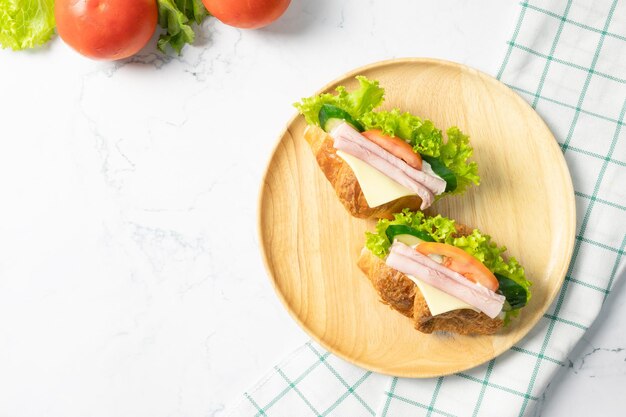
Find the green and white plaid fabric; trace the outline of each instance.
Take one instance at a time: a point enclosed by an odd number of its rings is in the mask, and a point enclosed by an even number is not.
[[[555,373],[563,366],[567,355],[592,323],[617,280],[625,274],[626,228],[626,131],[624,119],[626,111],[626,1],[610,0],[533,0],[520,4],[520,12],[502,64],[496,76],[529,102],[547,122],[560,144],[573,177],[578,215],[576,241],[572,261],[560,294],[538,325],[518,345],[489,363],[469,371],[433,379],[402,379],[376,375],[342,361],[316,345],[308,343],[248,394],[235,415],[280,417],[329,416],[359,417],[364,416],[396,417],[401,416],[520,416],[529,415]]]
[[[385,387],[388,386],[390,377],[370,372],[341,360],[313,342],[308,342],[294,353],[249,391],[244,394],[245,398],[232,415],[256,417],[264,416],[281,417],[329,416],[364,417],[374,416],[381,402]]]

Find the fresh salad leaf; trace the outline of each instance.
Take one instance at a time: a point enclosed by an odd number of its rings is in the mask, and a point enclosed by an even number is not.
[[[447,168],[454,173],[456,180],[456,187],[450,187],[446,192],[461,193],[472,184],[478,185],[480,181],[476,162],[468,162],[473,150],[469,142],[469,137],[461,132],[457,127],[452,127],[447,130],[447,142],[443,140],[442,131],[436,128],[430,120],[424,120],[407,112],[403,113],[396,109],[390,111],[370,112],[364,115],[360,120],[366,129],[379,129],[388,135],[400,137],[412,145],[415,152],[438,159]]]
[[[54,12],[54,0],[0,0],[0,45],[4,48],[11,48],[16,51],[35,47],[46,43],[51,37],[54,32],[55,25]]]
[[[359,120],[362,115],[370,111],[381,104],[384,99],[384,90],[379,87],[378,81],[372,81],[363,76],[357,76],[356,78],[359,82],[359,88],[349,93],[344,86],[338,86],[335,90],[337,94],[327,93],[320,94],[320,95],[302,99],[300,103],[293,104],[305,118],[309,124],[320,125],[319,118],[319,114],[320,110],[324,104],[329,104],[340,108],[349,113],[354,119]]]
[[[391,244],[386,234],[386,230],[389,225],[407,225],[417,230],[426,232],[438,242],[449,244],[462,249],[479,260],[491,271],[513,281],[524,289],[527,295],[526,302],[530,301],[531,295],[530,288],[532,283],[526,279],[524,269],[515,258],[511,257],[505,261],[501,254],[506,251],[506,247],[499,247],[492,241],[489,235],[483,234],[476,229],[470,234],[466,236],[458,236],[455,226],[455,221],[438,215],[434,217],[426,217],[421,211],[413,212],[406,209],[399,213],[395,214],[393,220],[382,219],[378,221],[375,232],[366,232],[366,248],[378,257],[383,258],[388,255]],[[517,308],[506,312],[507,316],[510,312],[512,317],[516,316]]]
[[[168,46],[180,54],[183,47],[187,44],[192,44],[195,38],[195,34],[191,26],[193,23],[200,24],[209,14],[201,0],[157,0],[159,11],[159,25],[166,30],[160,37],[157,44],[159,50],[166,52]]]
[[[480,179],[478,172],[478,167],[476,162],[466,162],[473,155],[473,149],[469,143],[469,136],[465,135],[458,127],[451,127],[446,131],[448,140],[442,146],[440,152],[440,159],[455,175],[457,179],[457,187],[453,193],[461,193],[472,184],[479,185]]]

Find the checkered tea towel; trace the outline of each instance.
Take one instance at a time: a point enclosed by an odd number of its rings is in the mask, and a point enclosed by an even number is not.
[[[280,365],[258,386],[247,393],[235,416],[305,417],[310,416],[358,417],[365,416],[393,417],[416,416],[483,416],[512,417],[530,415],[552,377],[563,365],[567,355],[593,322],[615,283],[625,273],[626,221],[626,129],[623,124],[626,108],[626,0],[533,0],[520,4],[520,12],[502,64],[496,76],[524,98],[536,109],[550,127],[562,148],[574,182],[578,218],[574,252],[563,287],[552,306],[532,331],[520,342],[507,352],[478,368],[444,377],[428,379],[403,379],[376,375],[342,361],[310,342]]]

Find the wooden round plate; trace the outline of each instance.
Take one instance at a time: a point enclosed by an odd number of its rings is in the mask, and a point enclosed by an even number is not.
[[[445,375],[477,366],[504,352],[528,333],[546,311],[562,285],[571,256],[575,234],[575,205],[572,183],[565,161],[555,139],[543,121],[529,105],[502,83],[483,73],[459,64],[429,59],[401,59],[373,64],[348,73],[319,91],[330,91],[340,84],[350,89],[357,86],[354,76],[360,74],[379,81],[387,93],[383,109],[398,108],[431,120],[441,129],[456,125],[470,135],[482,182],[463,195],[444,198],[430,209],[489,234],[525,267],[527,275],[533,282],[531,301],[509,327],[492,336],[427,335],[414,330],[410,320],[381,303],[369,281],[356,266],[356,260],[364,242],[364,232],[373,228],[375,223],[354,218],[343,208],[322,172],[303,136],[305,121],[300,115],[291,120],[274,150],[261,187],[259,214],[259,235],[265,264],[279,297],[293,317],[316,341],[335,354],[369,370],[402,377],[429,377]]]

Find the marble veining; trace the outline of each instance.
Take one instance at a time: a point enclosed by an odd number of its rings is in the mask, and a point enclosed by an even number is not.
[[[408,56],[431,56],[466,63],[492,74],[500,64],[518,6],[513,2],[485,1],[479,9],[470,0],[430,2],[320,1],[293,0],[285,16],[276,24],[260,31],[241,31],[209,19],[198,31],[196,45],[186,48],[180,56],[163,56],[152,45],[134,57],[117,63],[96,62],[80,57],[58,40],[35,54],[0,51],[0,117],[3,127],[0,133],[0,330],[0,416],[148,416],[223,417],[246,389],[308,339],[280,305],[263,270],[256,233],[256,208],[259,183],[278,134],[295,111],[291,104],[349,69],[378,60]],[[580,343],[546,393],[536,415],[557,417],[583,414],[616,415],[626,378],[626,308],[619,301],[619,285],[610,298],[599,322]],[[591,391],[598,404],[587,402]]]

